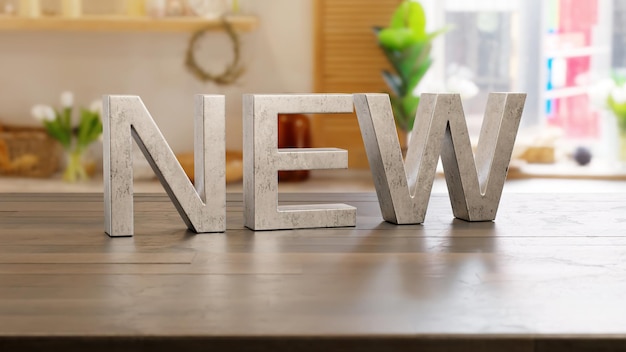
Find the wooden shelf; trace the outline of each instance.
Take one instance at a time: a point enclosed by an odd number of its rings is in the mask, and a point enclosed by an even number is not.
[[[178,17],[160,18],[138,17],[108,16],[86,16],[78,18],[48,17],[32,18],[10,17],[0,17],[0,31],[74,31],[107,32],[193,32],[205,28],[209,28],[213,30],[223,30],[221,19],[208,19],[197,17]],[[258,25],[258,19],[253,16],[244,16],[239,15],[227,17],[227,21],[238,31],[253,31]]]

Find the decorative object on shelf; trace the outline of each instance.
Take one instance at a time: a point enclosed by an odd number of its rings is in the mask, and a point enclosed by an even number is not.
[[[66,91],[61,94],[61,101],[62,109],[58,111],[47,105],[35,105],[31,112],[34,118],[41,121],[50,136],[58,141],[64,149],[66,156],[66,161],[65,170],[63,174],[63,179],[68,182],[73,182],[87,180],[89,177],[86,167],[84,157],[88,148],[94,141],[98,140],[102,133],[102,123],[100,118],[101,112],[101,103],[98,101],[94,102],[89,109],[80,108],[80,118],[78,123],[75,127],[72,120],[74,100],[73,93]]]
[[[150,17],[157,18],[161,18],[165,16],[166,15],[167,5],[167,1],[165,0],[147,0],[145,7],[146,8],[146,12]],[[128,0],[131,1],[133,0]]]
[[[0,124],[0,175],[4,175],[24,177],[37,177],[42,178],[49,177],[58,171],[59,163],[60,149],[57,142],[49,136],[43,128],[26,127],[5,125]]]
[[[40,0],[20,0],[19,5],[19,15],[23,17],[28,17],[32,18],[41,16],[41,7]]]
[[[218,85],[228,85],[234,83],[246,71],[240,62],[240,41],[239,36],[231,24],[224,18],[222,18],[222,24],[228,35],[232,43],[233,51],[233,59],[231,63],[227,65],[224,71],[220,73],[212,73],[208,72],[199,65],[195,56],[195,50],[199,39],[208,31],[213,27],[207,27],[194,33],[190,39],[186,53],[185,65],[196,78],[203,82],[212,82]]]
[[[62,13],[64,17],[72,18],[76,18],[81,17],[82,13],[82,0],[62,0]]]
[[[557,145],[559,145],[564,137],[564,132],[562,128],[551,126],[542,126],[534,131],[527,129],[520,139],[516,141],[515,149],[513,155],[513,159],[518,159],[530,164],[552,164],[556,163],[558,158]]]
[[[415,91],[418,85],[433,63],[431,56],[432,41],[438,36],[448,31],[450,27],[446,27],[431,33],[426,32],[426,14],[420,2],[405,0],[398,7],[392,17],[388,28],[375,28],[379,45],[392,66],[395,73],[384,70],[382,76],[390,90],[389,94],[397,126],[404,131],[409,132],[413,129],[417,108],[420,100]]]
[[[592,154],[589,148],[582,146],[578,146],[575,150],[573,154],[573,158],[576,162],[578,165],[583,166],[587,165],[591,162],[592,158]]]
[[[535,164],[554,164],[556,161],[555,150],[555,146],[545,145],[539,145],[535,146],[530,146],[520,155],[518,159],[522,160],[528,163]]]
[[[206,18],[211,19],[216,19],[221,17],[227,12],[229,8],[228,4],[229,0],[187,0],[187,3],[190,9],[195,15]]]
[[[146,15],[147,5],[145,0],[126,0],[125,6],[126,14],[127,16],[132,17],[142,17]]]
[[[599,82],[590,88],[589,93],[591,101],[596,105],[610,110],[615,118],[619,135],[619,159],[622,163],[626,163],[626,73],[618,72],[614,72],[612,78],[603,80]]]
[[[186,9],[185,10],[185,5],[182,0],[168,0],[167,2],[165,14],[170,17],[177,17],[185,15]]]
[[[12,3],[6,3],[3,8],[3,12],[2,15],[11,16],[15,15],[15,9]]]

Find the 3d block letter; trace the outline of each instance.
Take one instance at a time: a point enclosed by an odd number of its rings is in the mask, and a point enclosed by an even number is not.
[[[454,216],[467,221],[489,221],[495,219],[525,101],[526,94],[494,93],[489,96],[484,120],[477,147],[475,159],[473,154],[460,96],[452,94],[423,94],[418,109],[415,126],[407,154],[405,163],[402,159],[389,98],[386,94],[355,94],[355,102],[358,118],[384,220],[397,224],[423,223],[426,212],[438,161],[441,156]]]
[[[356,208],[343,204],[317,205],[278,205],[278,170],[332,169],[348,167],[347,151],[339,149],[278,149],[277,120],[278,113],[348,113],[353,111],[353,100],[351,95],[244,95],[244,216],[245,226],[254,230],[262,230],[356,226]]]
[[[106,96],[104,100],[103,127],[104,131],[104,162],[105,232],[113,237],[122,236],[132,236],[134,232],[133,219],[133,197],[132,146],[132,136],[149,162],[188,228],[196,233],[225,231],[225,96],[199,95],[195,99],[196,108],[195,117],[194,156],[195,166],[195,187],[190,181],[140,98],[136,96]]]

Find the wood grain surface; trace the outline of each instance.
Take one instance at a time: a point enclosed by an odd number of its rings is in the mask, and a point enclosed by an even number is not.
[[[626,351],[626,195],[504,194],[496,222],[469,223],[453,219],[448,196],[433,194],[424,225],[397,226],[382,222],[375,194],[281,194],[281,203],[343,202],[358,207],[357,227],[351,228],[253,232],[243,227],[241,194],[228,194],[226,234],[194,234],[188,231],[165,195],[136,195],[135,238],[110,238],[103,233],[103,194],[4,194],[0,196],[0,351],[400,351]]]

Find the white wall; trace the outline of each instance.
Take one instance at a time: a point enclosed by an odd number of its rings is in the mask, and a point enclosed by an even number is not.
[[[227,98],[227,148],[239,150],[242,146],[241,99],[244,93],[310,92],[312,88],[312,0],[264,0],[244,2],[245,10],[260,17],[260,27],[254,32],[243,34],[243,57],[247,70],[240,82],[234,86],[222,87],[199,82],[184,68],[184,54],[190,34],[168,33],[89,33],[67,32],[0,32],[0,121],[19,124],[36,124],[30,116],[30,107],[37,103],[57,104],[60,92],[68,89],[75,92],[77,102],[85,105],[104,94],[131,94],[140,95],[175,152],[192,151],[193,111],[193,95],[198,93],[225,94]],[[232,53],[226,34],[217,32],[205,36],[201,57],[205,57],[208,65],[219,71],[228,61]]]

